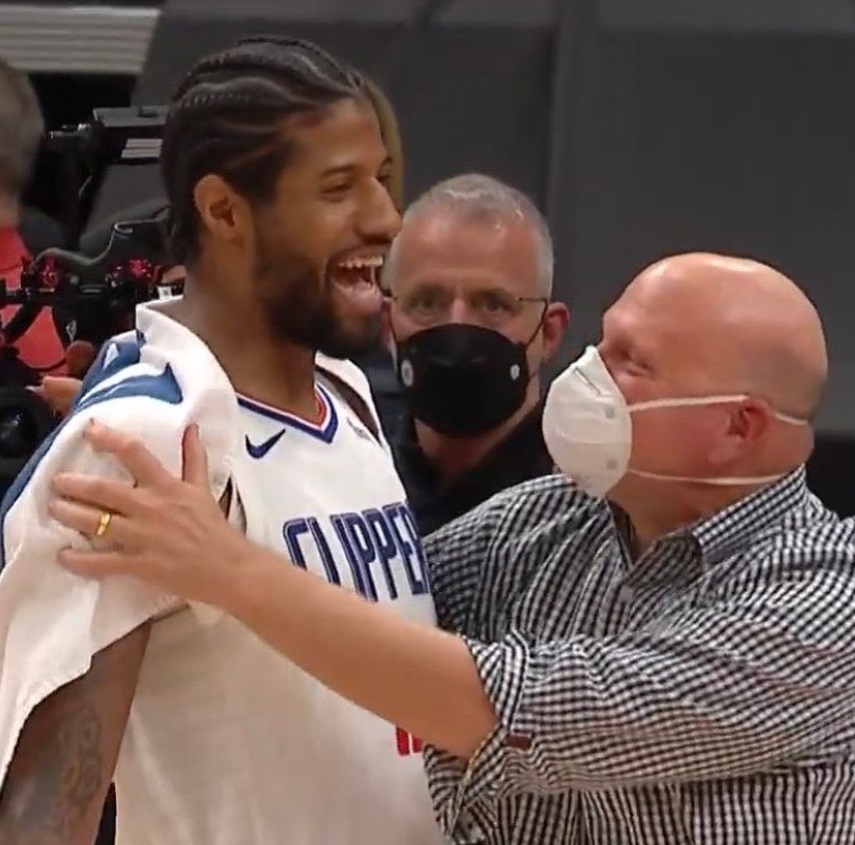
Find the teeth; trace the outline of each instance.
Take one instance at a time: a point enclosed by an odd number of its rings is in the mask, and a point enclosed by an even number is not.
[[[372,256],[374,257],[355,258],[342,262],[339,266],[349,269],[380,268],[383,266],[384,260],[383,256]]]

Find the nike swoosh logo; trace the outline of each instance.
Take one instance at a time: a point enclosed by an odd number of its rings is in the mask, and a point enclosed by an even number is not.
[[[255,459],[262,459],[272,449],[285,433],[287,430],[283,428],[279,433],[264,441],[258,444],[253,444],[247,435],[245,441],[247,451],[250,456]]]

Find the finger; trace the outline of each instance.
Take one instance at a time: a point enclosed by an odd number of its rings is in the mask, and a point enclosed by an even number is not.
[[[64,526],[76,531],[88,539],[94,539],[103,540],[107,542],[120,544],[127,534],[127,522],[119,515],[112,515],[109,524],[100,538],[96,536],[104,511],[92,508],[88,506],[62,499],[55,499],[48,503],[48,513],[55,520]]]
[[[70,473],[59,473],[53,478],[52,489],[61,497],[91,506],[100,512],[105,510],[129,516],[136,514],[145,509],[146,500],[145,493],[140,489],[119,481],[92,476]]]
[[[201,440],[199,427],[195,423],[186,429],[183,439],[183,480],[197,486],[208,487],[208,476],[207,453]]]
[[[143,486],[155,487],[167,485],[176,480],[138,438],[124,434],[95,421],[91,420],[84,433],[84,437],[96,450],[113,454],[138,483]]]
[[[76,400],[82,383],[75,379],[64,377],[55,377],[45,376],[40,387],[39,394],[51,407],[54,411],[62,416],[66,415]]]
[[[59,564],[73,573],[90,578],[101,578],[112,575],[133,575],[135,567],[131,556],[120,551],[112,550],[101,551],[66,548],[60,551],[56,557]]]

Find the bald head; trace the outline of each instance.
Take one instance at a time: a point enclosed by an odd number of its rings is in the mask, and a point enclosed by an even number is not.
[[[644,270],[628,287],[613,308],[615,315],[638,322],[637,328],[643,335],[645,323],[653,341],[658,340],[671,358],[687,371],[691,369],[700,390],[730,393],[736,390],[767,399],[778,410],[803,419],[813,419],[822,397],[827,376],[827,356],[823,328],[815,308],[798,286],[777,270],[753,260],[702,253],[692,253],[667,258]]]

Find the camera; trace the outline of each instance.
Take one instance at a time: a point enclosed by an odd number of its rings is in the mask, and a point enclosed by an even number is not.
[[[74,251],[48,249],[22,269],[19,285],[13,287],[0,277],[0,307],[19,306],[9,321],[0,327],[0,496],[6,490],[34,452],[59,422],[52,410],[29,388],[40,383],[43,372],[30,366],[20,358],[15,344],[26,334],[44,308],[51,309],[56,329],[65,350],[74,340],[84,340],[97,347],[113,335],[131,327],[137,303],[180,293],[180,284],[161,285],[163,274],[170,267],[166,215],[162,212],[148,219],[114,223],[106,247],[93,259]],[[95,109],[91,122],[49,133],[44,142],[64,159],[66,179],[61,194],[65,220],[75,245],[91,212],[92,203],[110,165],[149,164],[158,161],[166,108],[137,107],[125,109]]]
[[[42,308],[52,308],[64,347],[75,338],[84,338],[96,346],[132,325],[135,306],[140,302],[177,295],[180,291],[180,283],[160,284],[164,273],[169,267],[162,221],[154,219],[114,224],[107,248],[95,259],[62,250],[47,250],[37,257],[22,273],[19,287],[8,291],[5,280],[0,279],[0,306],[15,305],[20,306],[11,321],[2,328],[3,345],[0,349],[0,487],[6,488],[57,422],[50,408],[26,386],[39,383],[40,373],[19,360],[14,344],[27,331]]]

